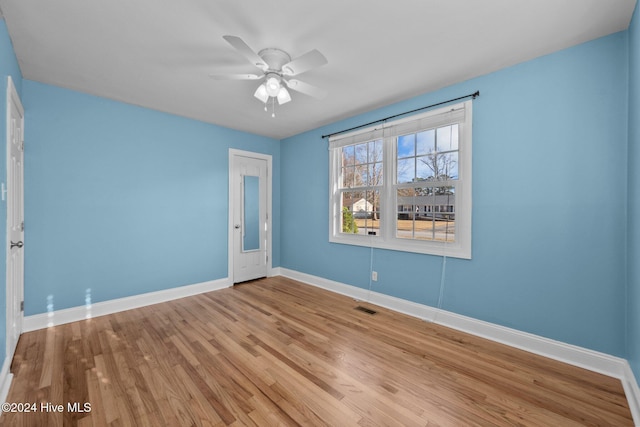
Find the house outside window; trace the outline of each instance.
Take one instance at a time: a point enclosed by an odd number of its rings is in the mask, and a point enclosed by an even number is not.
[[[471,153],[472,101],[466,102],[345,134],[330,137],[330,223],[329,238],[330,242],[465,258],[471,258]]]

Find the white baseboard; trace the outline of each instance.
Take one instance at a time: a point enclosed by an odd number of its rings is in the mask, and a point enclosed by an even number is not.
[[[28,332],[53,326],[87,319],[159,303],[194,295],[230,287],[232,284],[228,278],[216,280],[147,293],[96,303],[85,306],[80,306],[24,317],[23,322],[23,332]]]
[[[640,427],[640,393],[636,379],[628,363],[625,359],[543,337],[494,324],[422,304],[420,304],[353,286],[281,267],[280,271],[282,276],[361,300],[366,300],[376,305],[471,334],[569,364],[620,379],[623,385],[635,423]]]
[[[281,269],[280,267],[276,267],[270,269],[267,275],[267,277],[271,277],[283,275],[281,273]]]
[[[625,360],[625,375],[623,379],[621,379],[634,421],[636,426],[640,426],[640,389],[636,380],[636,378],[628,362]]]
[[[10,372],[10,368],[12,361],[13,357],[6,357],[0,372],[0,403],[6,403],[13,376]],[[0,410],[0,417],[2,413]]]

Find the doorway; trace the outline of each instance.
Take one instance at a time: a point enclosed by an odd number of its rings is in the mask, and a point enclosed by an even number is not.
[[[272,198],[271,192],[272,186],[271,173],[272,157],[268,155],[238,150],[229,149],[229,277],[232,283],[239,283],[267,276],[271,268],[271,244],[272,232],[271,222]]]
[[[7,157],[7,193],[6,284],[6,354],[8,358],[12,358],[22,329],[24,282],[24,252],[23,247],[24,235],[24,111],[19,96],[10,76],[7,85],[7,115],[6,119]]]

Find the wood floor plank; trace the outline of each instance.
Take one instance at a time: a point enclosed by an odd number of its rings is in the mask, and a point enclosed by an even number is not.
[[[271,425],[356,426],[404,425],[409,426],[528,426],[633,425],[624,390],[618,380],[385,309],[281,277],[276,277],[164,303],[22,334],[11,367],[14,377],[7,401],[62,404],[64,412],[6,413],[0,417],[0,426],[267,426]],[[91,404],[90,412],[69,412],[68,403]],[[377,311],[372,315],[354,309],[361,304]]]
[[[44,358],[48,360],[52,360],[54,355],[55,345],[55,337],[56,331],[52,329],[48,330],[44,347]],[[40,374],[39,388],[47,387],[51,385],[53,365],[52,363],[45,363],[42,367]]]

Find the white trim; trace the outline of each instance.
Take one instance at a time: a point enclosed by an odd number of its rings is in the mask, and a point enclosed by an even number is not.
[[[371,291],[357,287],[281,267],[280,271],[282,276],[360,300],[366,300],[374,304],[405,314],[500,343],[615,378],[620,379],[625,391],[635,424],[640,426],[640,391],[634,375],[628,363],[625,359],[506,327],[494,324],[440,309]]]
[[[636,380],[636,378],[628,362],[625,360],[624,378],[621,379],[633,418],[636,426],[640,426],[640,389]]]
[[[49,327],[106,315],[190,296],[231,287],[232,285],[228,278],[221,279],[173,288],[95,303],[87,306],[79,306],[55,311],[51,313],[44,313],[24,317],[23,326],[23,332],[28,332]]]
[[[282,275],[280,267],[274,267],[276,268],[271,268],[268,273],[268,277],[280,276]]]
[[[10,367],[12,362],[12,358],[6,358],[2,366],[2,370],[0,372],[0,403],[5,403],[8,395],[13,377],[13,374],[10,373]],[[2,411],[0,411],[0,416],[2,415]]]
[[[466,101],[455,105],[441,108],[417,115],[330,138],[329,159],[329,242],[336,243],[408,252],[438,255],[466,259],[471,259],[472,195],[472,128],[473,124],[472,101]],[[397,149],[396,144],[397,138],[401,135],[455,123],[459,124],[458,179],[454,181],[416,182],[396,184]],[[401,238],[396,236],[397,222],[397,188],[434,187],[448,185],[455,181],[455,242]],[[352,188],[341,188],[342,147],[349,145],[370,142],[374,140],[383,140],[383,183]],[[354,191],[374,191],[379,191],[381,217],[386,220],[381,224],[377,235],[350,234],[342,232],[342,194]]]
[[[229,148],[228,175],[228,270],[228,278],[232,286],[234,282],[234,231],[233,210],[235,202],[233,198],[234,192],[233,183],[232,169],[234,157],[239,156],[259,159],[267,161],[267,258],[267,267],[268,277],[271,270],[272,272],[272,241],[273,237],[272,230],[272,177],[273,173],[272,168],[272,155]]]

